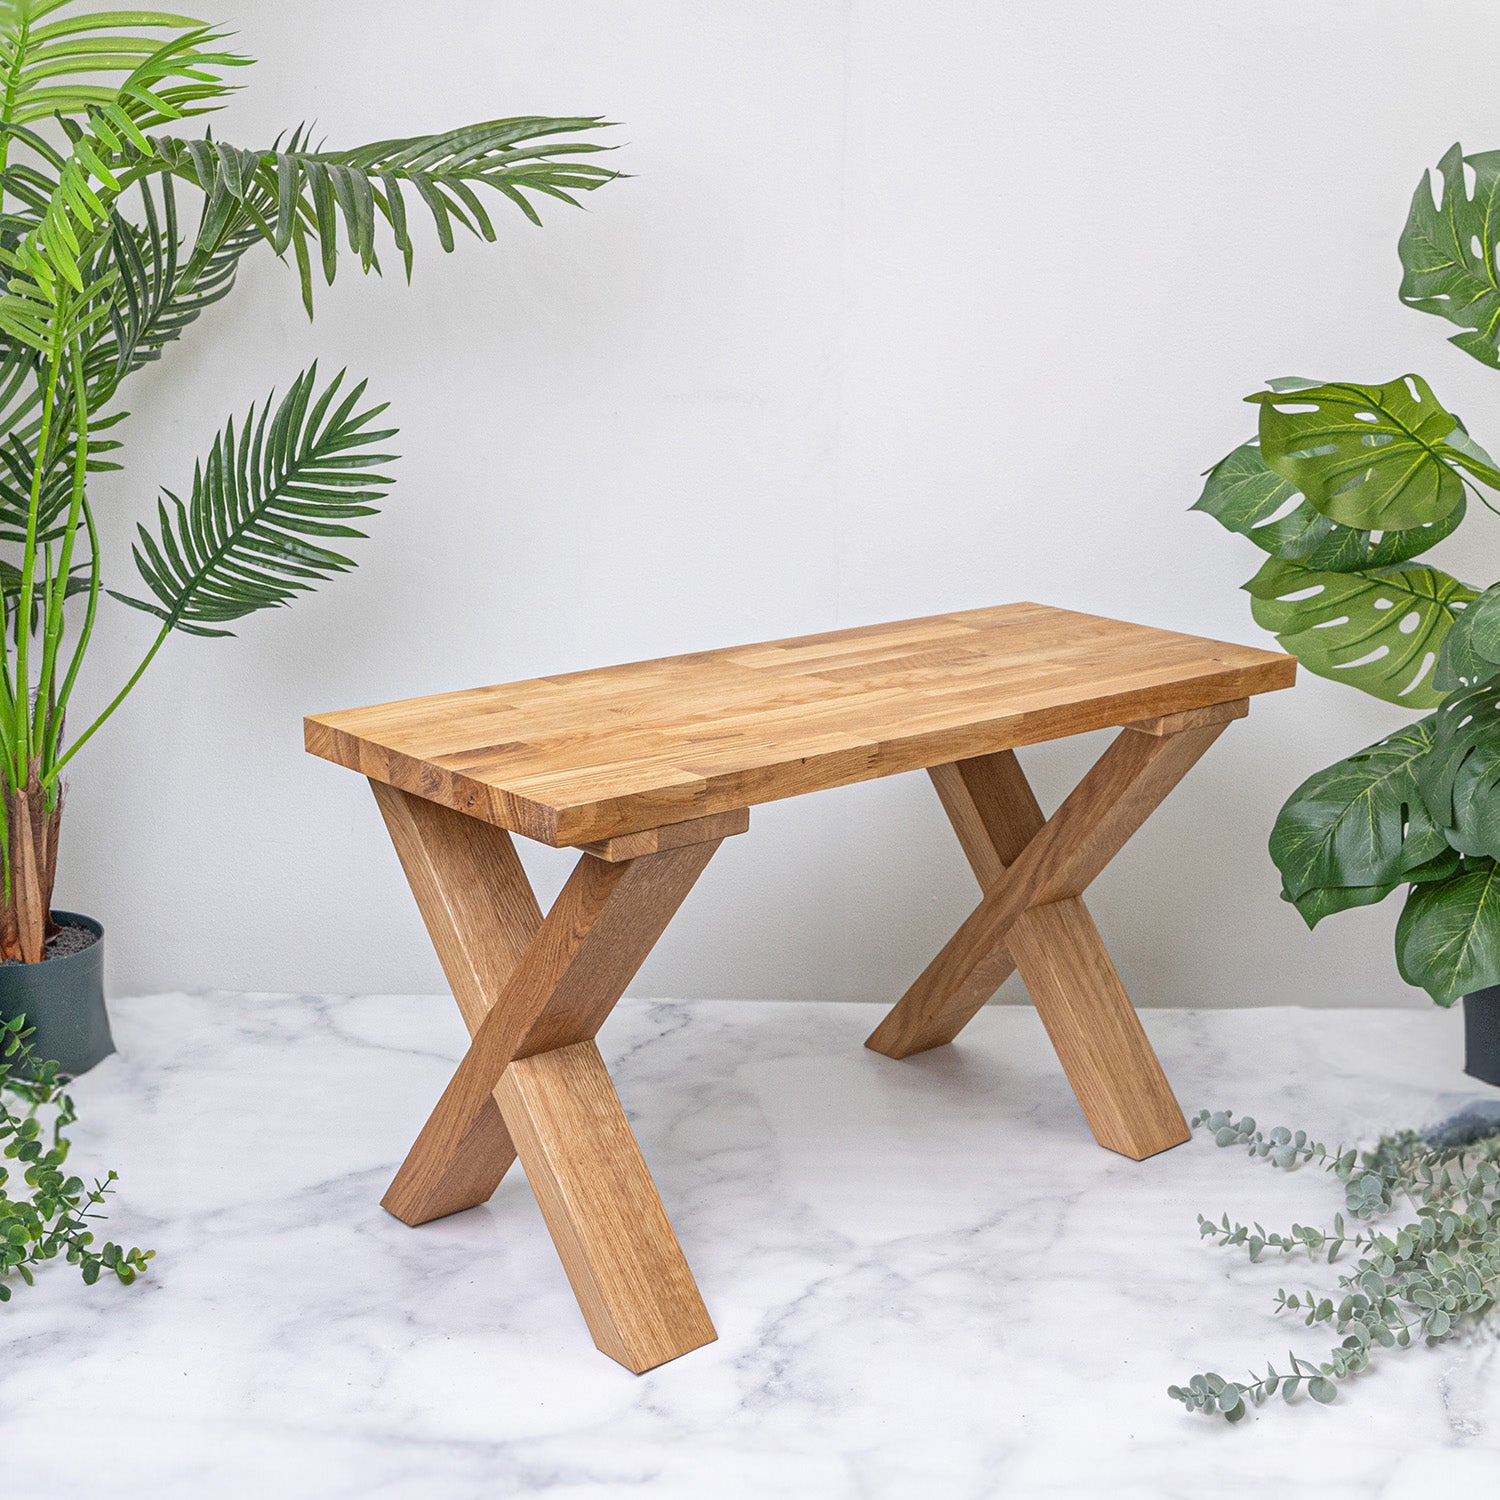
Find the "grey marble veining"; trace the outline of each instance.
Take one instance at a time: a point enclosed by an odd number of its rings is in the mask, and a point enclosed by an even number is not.
[[[138,998],[113,1007],[120,1053],[78,1083],[77,1169],[116,1165],[123,1177],[109,1232],[160,1252],[139,1286],[85,1289],[59,1264],[0,1311],[0,1489],[8,1500],[38,1500],[65,1487],[85,1497],[341,1497],[398,1500],[491,1496],[816,1497],[820,1500],[1108,1496],[1116,1500],[1195,1500],[1276,1493],[1395,1500],[1493,1485],[1500,1472],[1500,1341],[1489,1335],[1382,1359],[1332,1407],[1267,1408],[1236,1428],[1189,1417],[1163,1395],[1171,1380],[1324,1349],[1325,1335],[1273,1317],[1271,1293],[1307,1274],[1199,1245],[1198,1209],[1277,1221],[1327,1219],[1334,1204],[1321,1173],[1278,1174],[1201,1140],[1139,1165],[1094,1147],[1033,1013],[991,1007],[954,1047],[898,1064],[861,1048],[880,1006],[625,1002],[600,1038],[720,1335],[718,1343],[637,1379],[595,1352],[520,1173],[486,1207],[412,1231],[378,1209],[385,1183],[460,1055],[464,1033],[446,999],[219,996]],[[1147,1025],[1185,1105],[1228,1105],[1332,1139],[1368,1139],[1385,1126],[1429,1121],[1463,1093],[1458,1017],[1437,1012],[1276,1010],[1148,1013]]]

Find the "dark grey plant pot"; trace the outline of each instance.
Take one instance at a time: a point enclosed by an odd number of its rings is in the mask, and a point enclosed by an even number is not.
[[[73,1076],[83,1074],[115,1050],[103,995],[103,928],[96,920],[80,914],[55,909],[51,916],[61,926],[82,927],[96,934],[98,940],[83,950],[32,964],[0,964],[0,1021],[24,1014],[28,1026],[36,1029],[27,1042],[40,1060],[57,1060],[63,1073]]]
[[[1464,997],[1465,1037],[1466,1044],[1465,1071],[1469,1076],[1500,1087],[1500,985],[1485,988]]]

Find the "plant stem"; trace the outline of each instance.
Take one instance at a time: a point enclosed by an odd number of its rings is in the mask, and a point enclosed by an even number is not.
[[[37,532],[42,483],[47,463],[52,418],[59,375],[59,352],[55,350],[47,360],[43,408],[34,459],[18,603],[14,729],[14,758],[11,768],[16,788],[24,787],[27,781],[31,747],[30,681],[28,656],[30,606],[34,596],[37,553]]]
[[[62,732],[67,705],[91,638],[100,590],[101,573],[98,537],[91,509],[85,498],[82,509],[90,543],[90,581],[87,606],[72,658],[57,697],[57,711],[49,723],[47,743],[43,747],[43,765],[49,769],[55,762]],[[55,783],[55,776],[44,782],[49,786]]]
[[[47,787],[53,785],[65,765],[103,725],[129,694],[146,670],[165,641],[172,632],[173,626],[169,623],[164,625],[139,664],[121,689],[105,708],[59,759],[50,767],[42,778],[42,784]]]
[[[54,737],[50,732],[52,718],[60,717],[62,704],[52,705],[51,694],[57,658],[64,630],[64,609],[74,550],[84,498],[88,452],[89,413],[87,387],[84,380],[79,345],[75,338],[69,348],[70,381],[73,391],[75,447],[70,505],[55,576],[49,582],[43,630],[43,658],[38,686],[34,726],[35,740],[44,753],[42,770],[45,774],[45,748]]]

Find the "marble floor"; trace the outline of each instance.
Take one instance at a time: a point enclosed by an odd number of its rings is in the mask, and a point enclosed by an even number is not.
[[[820,1500],[1108,1496],[1115,1500],[1191,1500],[1287,1493],[1394,1500],[1493,1485],[1500,1472],[1500,1340],[1490,1334],[1383,1358],[1330,1407],[1270,1405],[1237,1427],[1188,1416],[1164,1394],[1170,1381],[1324,1349],[1323,1335],[1273,1317],[1273,1290],[1307,1274],[1198,1243],[1198,1209],[1281,1222],[1331,1217],[1328,1178],[1274,1172],[1201,1139],[1140,1165],[1094,1148],[1032,1012],[991,1007],[955,1046],[899,1065],[861,1048],[881,1008],[752,1002],[624,1003],[600,1038],[720,1335],[718,1343],[638,1379],[594,1351],[520,1173],[485,1207],[412,1231],[377,1208],[385,1183],[461,1052],[463,1033],[446,999],[217,995],[117,1001],[118,1054],[79,1082],[75,1170],[117,1166],[122,1178],[108,1231],[160,1253],[139,1285],[83,1287],[56,1263],[0,1311],[0,1491],[10,1500],[48,1496],[436,1500],[452,1497],[816,1497]],[[1186,1106],[1223,1105],[1348,1141],[1440,1116],[1474,1086],[1460,1074],[1459,1017],[1434,1011],[1267,1011],[1147,1013],[1147,1025]]]

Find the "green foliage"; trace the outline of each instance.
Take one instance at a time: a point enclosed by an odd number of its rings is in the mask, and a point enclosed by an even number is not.
[[[1410,374],[1378,386],[1333,383],[1291,391],[1255,393],[1245,399],[1260,406],[1259,443],[1265,464],[1299,490],[1312,508],[1344,526],[1398,530],[1441,522],[1459,506],[1465,496],[1465,470],[1486,483],[1500,488],[1500,474],[1467,445],[1455,446],[1448,440],[1460,429],[1456,418],[1441,406],[1422,377]]]
[[[97,1211],[114,1189],[117,1175],[113,1170],[90,1188],[65,1169],[72,1145],[65,1131],[77,1119],[74,1103],[63,1089],[56,1063],[38,1059],[28,1043],[23,1016],[0,1024],[0,1136],[4,1159],[16,1166],[0,1166],[0,1304],[10,1299],[15,1281],[33,1285],[35,1267],[60,1255],[77,1267],[84,1282],[90,1286],[109,1273],[128,1286],[144,1271],[155,1252],[107,1242],[99,1245],[90,1224],[104,1216]]]
[[[1500,857],[1500,681],[1493,680],[1450,696],[1435,716],[1430,752],[1414,767],[1422,799],[1451,846],[1471,856]]]
[[[80,10],[68,0],[8,0],[0,6],[0,75],[4,81],[3,111],[6,123],[19,125],[60,115],[73,116],[122,101],[144,127],[216,108],[228,90],[214,75],[216,68],[246,64],[250,60],[213,49],[224,34],[181,15],[145,10],[116,11]],[[111,74],[124,75],[115,86],[100,82]]]
[[[1413,708],[1428,709],[1444,701],[1432,680],[1442,647],[1461,609],[1476,596],[1474,590],[1437,568],[1424,565],[1383,567],[1344,572],[1316,571],[1299,562],[1272,557],[1244,587],[1251,596],[1256,623],[1276,634],[1279,644],[1319,675],[1346,682],[1386,701]]]
[[[173,510],[158,502],[158,532],[139,526],[135,561],[156,602],[114,594],[122,602],[157,616],[171,628],[195,635],[217,636],[231,633],[213,626],[263,608],[284,605],[322,579],[355,566],[350,559],[321,545],[326,539],[359,538],[365,534],[344,522],[373,514],[391,479],[369,470],[395,456],[366,450],[394,435],[394,429],[369,429],[386,404],[358,408],[366,386],[361,381],[335,405],[344,371],[318,395],[316,363],[297,377],[273,415],[268,403],[257,418],[252,406],[237,436],[231,419],[195,472],[188,505],[167,491]]]
[[[1429,815],[1418,789],[1414,770],[1428,754],[1434,733],[1434,716],[1420,721],[1309,778],[1291,796],[1277,820],[1271,838],[1271,854],[1284,879],[1283,898],[1296,904],[1311,927],[1331,911],[1381,900],[1404,880],[1439,877],[1456,867],[1457,857]],[[1340,906],[1328,907],[1328,891],[1350,892]]]
[[[1497,251],[1496,222],[1500,204],[1500,152],[1488,152],[1466,157],[1457,143],[1441,159],[1442,192],[1435,203],[1430,172],[1425,172],[1414,196],[1398,248],[1404,272],[1399,295],[1409,306],[1444,318],[1467,330],[1449,341],[1483,363],[1500,369],[1500,286],[1496,279]],[[1474,193],[1466,191],[1464,163],[1474,172]]]
[[[1303,1392],[1318,1404],[1334,1401],[1341,1383],[1365,1370],[1376,1350],[1409,1347],[1417,1337],[1432,1343],[1447,1339],[1491,1313],[1500,1297],[1500,1134],[1461,1144],[1437,1146],[1411,1131],[1383,1137],[1373,1152],[1329,1148],[1283,1126],[1263,1133],[1252,1118],[1235,1119],[1230,1111],[1200,1111],[1191,1124],[1211,1131],[1219,1147],[1247,1147],[1249,1156],[1286,1170],[1311,1162],[1342,1184],[1343,1210],[1334,1215],[1331,1229],[1295,1224],[1286,1232],[1199,1215],[1200,1235],[1223,1245],[1245,1249],[1253,1262],[1268,1252],[1331,1264],[1348,1253],[1359,1257],[1331,1291],[1278,1289],[1275,1308],[1299,1316],[1306,1327],[1327,1327],[1342,1341],[1318,1362],[1289,1353],[1287,1368],[1235,1381],[1209,1371],[1167,1391],[1189,1410],[1237,1421],[1278,1391],[1289,1402]],[[1400,1201],[1409,1204],[1412,1216],[1396,1227],[1375,1227]],[[1353,1230],[1344,1215],[1369,1227]]]
[[[6,825],[10,797],[29,786],[55,811],[63,766],[107,721],[172,634],[223,635],[225,623],[291,599],[354,562],[328,543],[363,535],[348,522],[373,514],[390,481],[378,471],[391,430],[371,426],[382,406],[361,407],[364,382],[317,389],[313,370],[300,374],[278,406],[269,398],[223,428],[198,466],[187,502],[164,490],[155,525],[138,528],[135,556],[148,598],[105,588],[90,495],[90,476],[120,467],[121,386],[232,290],[242,257],[259,246],[293,265],[310,316],[315,268],[327,284],[352,257],[363,273],[379,272],[381,253],[397,253],[409,279],[424,218],[444,252],[464,233],[493,243],[497,202],[540,224],[539,203],[570,203],[619,175],[596,161],[598,116],[498,118],[432,134],[332,150],[299,125],[261,148],[161,132],[218,107],[235,91],[227,79],[251,60],[224,48],[225,34],[193,18],[152,11],[98,11],[73,0],[0,0],[0,549],[0,733],[0,836],[5,902],[15,909]],[[63,748],[63,725],[102,601],[112,598],[157,616],[161,629],[113,700]],[[25,910],[43,914],[50,893],[40,893]]]
[[[1295,561],[1309,569],[1340,572],[1382,568],[1411,559],[1449,535],[1461,521],[1467,507],[1462,497],[1440,522],[1385,533],[1339,525],[1307,502],[1293,483],[1265,465],[1258,442],[1248,442],[1235,449],[1208,472],[1204,490],[1192,509],[1205,511],[1230,530],[1245,536],[1273,557]]]
[[[1492,585],[1466,605],[1457,617],[1444,643],[1434,681],[1435,686],[1446,691],[1454,689],[1471,687],[1500,674],[1500,585]]]
[[[1397,923],[1395,940],[1399,972],[1408,983],[1423,987],[1439,1005],[1450,1006],[1461,996],[1495,984],[1500,973],[1500,879],[1494,859],[1464,858],[1457,873],[1444,880],[1413,887]]]
[[[1500,584],[1479,591],[1438,567],[1412,561],[1454,532],[1473,498],[1497,510],[1487,491],[1500,489],[1500,470],[1419,376],[1407,375],[1380,385],[1283,379],[1246,398],[1259,407],[1259,441],[1240,445],[1210,470],[1196,506],[1269,555],[1247,585],[1254,617],[1312,672],[1413,710],[1438,712],[1304,782],[1282,807],[1269,848],[1283,879],[1283,894],[1309,922],[1406,891],[1395,937],[1399,971],[1440,1003],[1500,981],[1500,886],[1493,877],[1500,851]],[[1431,174],[1424,174],[1400,240],[1403,301],[1465,329],[1451,341],[1491,368],[1500,368],[1500,237],[1494,214],[1500,199],[1500,151],[1467,158],[1456,145],[1441,159],[1441,198],[1434,202]]]

